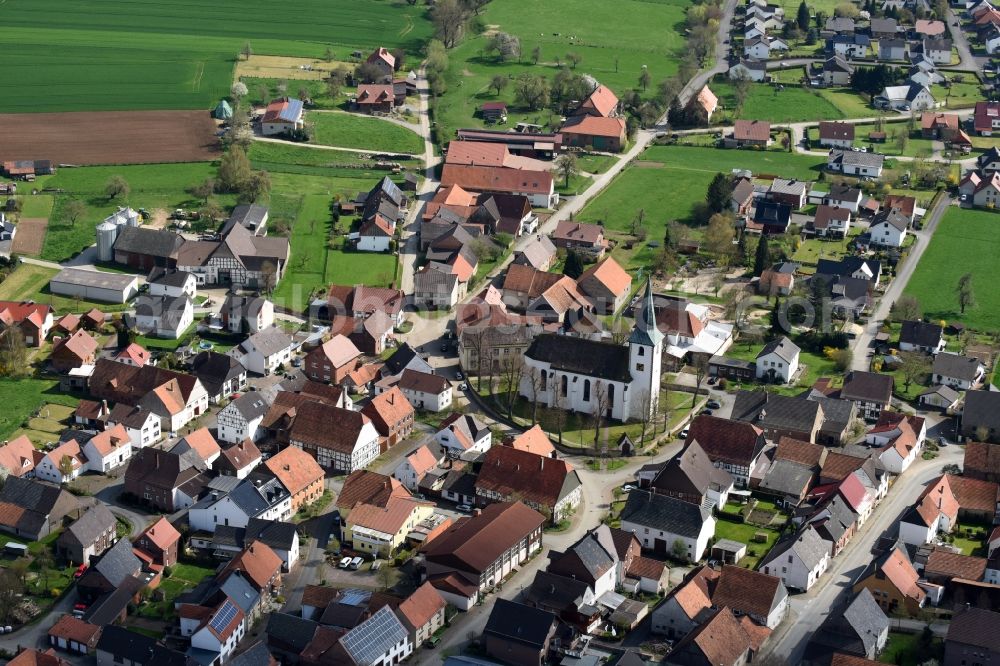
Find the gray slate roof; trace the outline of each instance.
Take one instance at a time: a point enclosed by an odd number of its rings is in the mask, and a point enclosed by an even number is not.
[[[525,355],[535,360],[548,363],[554,369],[613,381],[630,382],[632,378],[629,368],[629,347],[613,343],[551,334],[542,334],[535,338]]]
[[[973,381],[977,376],[982,363],[978,359],[967,357],[961,355],[948,352],[941,352],[935,356],[932,368],[932,373],[960,380]]]
[[[242,348],[245,350],[249,349],[247,343],[251,342],[257,350],[265,356],[270,356],[283,350],[291,346],[292,342],[291,337],[280,328],[276,326],[271,326],[260,331],[249,337],[247,341],[243,343]]]
[[[104,503],[97,503],[86,511],[79,519],[72,523],[58,540],[71,539],[81,546],[86,547],[92,544],[110,528],[114,528],[117,520]]]
[[[769,354],[775,353],[788,364],[797,358],[801,349],[785,336],[783,336],[766,344],[756,357],[758,359]]]
[[[772,464],[759,484],[762,489],[769,491],[798,497],[813,475],[813,470],[809,467],[789,460],[779,459]]]
[[[229,406],[238,411],[243,418],[248,422],[265,415],[269,408],[269,403],[260,393],[251,391],[244,394],[235,400],[231,402]]]
[[[789,551],[795,552],[807,567],[812,570],[821,562],[824,557],[829,555],[829,546],[810,525],[799,530],[796,534],[778,541],[761,563],[762,565],[781,558]]]
[[[901,323],[900,338],[900,342],[927,347],[936,347],[941,341],[943,334],[943,330],[941,326],[930,322],[908,320]]]
[[[122,538],[100,557],[99,561],[93,564],[91,568],[96,570],[114,587],[120,586],[125,579],[140,571],[142,566],[140,561],[133,552],[131,542],[126,538]]]
[[[672,497],[650,493],[646,491],[635,490],[630,493],[621,515],[622,520],[681,536],[695,538],[700,534],[703,525],[710,516],[709,511],[703,507]]]

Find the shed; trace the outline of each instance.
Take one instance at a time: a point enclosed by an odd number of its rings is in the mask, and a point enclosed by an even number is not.
[[[54,294],[80,298],[91,301],[123,304],[138,293],[138,278],[134,275],[87,270],[76,268],[64,268],[49,282],[49,290]]]
[[[4,546],[4,553],[15,556],[24,556],[28,555],[28,549],[27,545],[21,543],[8,541]]]
[[[747,549],[746,544],[728,539],[721,539],[711,546],[710,554],[710,559],[718,560],[726,564],[736,564],[746,555]]]
[[[233,114],[232,108],[227,100],[223,99],[218,103],[211,113],[212,117],[218,120],[230,120]]]

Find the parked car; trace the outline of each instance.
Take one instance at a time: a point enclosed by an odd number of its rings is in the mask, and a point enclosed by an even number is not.
[[[463,373],[461,372],[456,372],[456,379],[461,380],[465,379],[464,378]]]
[[[706,408],[699,412],[699,415],[713,416],[713,410]]]
[[[721,404],[718,401],[714,400],[709,400],[706,405],[709,409],[716,410],[721,408]]]
[[[686,440],[689,434],[689,430],[688,428],[684,428],[678,434],[678,438],[684,440]]]
[[[349,564],[349,569],[354,571],[358,570],[363,563],[365,558],[358,556],[352,559]]]
[[[377,560],[374,560],[371,566],[371,571],[374,572],[378,571],[382,566],[384,561],[380,560],[376,559]]]
[[[467,513],[472,511],[472,506],[467,504],[461,504],[456,507],[456,510],[461,512],[465,512]]]
[[[464,383],[459,384],[458,389],[463,392],[464,392],[468,389],[467,384],[463,382]]]
[[[629,492],[636,489],[636,486],[632,484],[624,484],[622,489],[626,492]]]
[[[346,569],[350,566],[352,562],[352,557],[348,556],[342,559],[339,564],[338,567],[342,569]]]
[[[436,647],[440,642],[440,637],[436,636],[432,636],[424,641],[424,646],[427,648],[432,649]]]

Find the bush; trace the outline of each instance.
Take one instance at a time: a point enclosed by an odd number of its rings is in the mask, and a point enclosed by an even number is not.
[[[163,572],[163,577],[166,578],[172,577],[171,576],[173,572],[173,568],[169,565],[168,565],[164,567]]]

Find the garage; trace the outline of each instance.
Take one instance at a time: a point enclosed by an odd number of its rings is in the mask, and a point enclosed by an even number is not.
[[[49,284],[50,293],[91,301],[109,303],[124,303],[137,294],[138,288],[138,277],[133,275],[120,274],[73,268],[65,268],[52,278]]]

